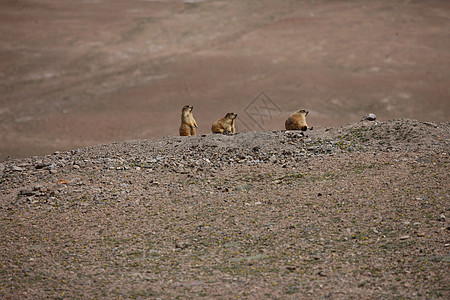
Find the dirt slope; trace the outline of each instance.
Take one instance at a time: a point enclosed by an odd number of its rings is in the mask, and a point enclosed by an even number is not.
[[[0,165],[0,299],[49,298],[224,299],[308,299],[312,298],[349,299],[353,298],[376,299],[384,298],[445,299],[450,298],[449,281],[449,213],[450,123],[419,122],[408,118],[383,122],[358,122],[339,127],[317,128],[306,133],[277,131],[239,133],[233,136],[211,135],[128,141],[16,160],[8,160]]]

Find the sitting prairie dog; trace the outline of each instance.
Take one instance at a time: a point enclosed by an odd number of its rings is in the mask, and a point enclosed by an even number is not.
[[[181,125],[179,129],[180,136],[187,136],[196,135],[196,129],[194,128],[198,128],[197,124],[194,118],[192,113],[193,107],[192,105],[187,105],[182,108],[181,121]]]
[[[234,113],[227,113],[224,117],[220,118],[213,123],[211,129],[212,133],[235,133],[235,119],[238,115]]]
[[[286,130],[300,130],[305,131],[308,129],[313,129],[309,127],[308,126],[306,122],[306,116],[308,115],[309,111],[302,109],[300,109],[294,113],[286,120],[285,125]]]

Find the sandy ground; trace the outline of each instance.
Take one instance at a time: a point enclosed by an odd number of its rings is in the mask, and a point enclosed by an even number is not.
[[[291,112],[301,108],[310,109],[309,122],[314,126],[335,126],[357,121],[368,112],[376,113],[380,120],[404,117],[427,121],[447,121],[449,116],[450,80],[450,38],[449,29],[450,3],[444,0],[414,1],[187,1],[20,1],[0,2],[0,161],[8,157],[23,157],[114,141],[154,138],[177,134],[181,107],[186,104],[194,104],[200,135],[208,132],[213,121],[231,111],[238,113],[237,126],[239,131],[283,129],[284,120]]]

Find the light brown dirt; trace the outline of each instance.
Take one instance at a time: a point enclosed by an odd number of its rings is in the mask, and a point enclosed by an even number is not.
[[[213,121],[230,110],[238,113],[237,130],[280,130],[290,113],[300,108],[310,109],[309,125],[319,127],[334,126],[357,121],[370,111],[383,120],[404,117],[427,121],[449,121],[449,76],[450,50],[449,25],[450,3],[444,0],[416,1],[293,1],[204,1],[193,3],[178,1],[55,1],[49,0],[39,1],[0,1],[0,161],[8,157],[24,157],[115,141],[177,135],[179,111],[183,105],[194,104],[200,133],[207,133]],[[275,111],[269,111],[257,101],[253,107],[247,108],[262,90],[277,104]],[[255,106],[261,108],[263,117],[254,116]]]

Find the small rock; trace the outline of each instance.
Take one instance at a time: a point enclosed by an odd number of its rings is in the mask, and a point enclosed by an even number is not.
[[[376,115],[372,113],[371,113],[367,115],[362,118],[361,121],[375,121],[376,119]]]
[[[296,267],[294,266],[287,266],[286,269],[292,272],[296,270]]]
[[[436,128],[438,127],[439,126],[433,123],[428,122],[424,122],[425,125],[431,126],[435,128]]]
[[[42,185],[38,184],[34,186],[33,187],[33,191],[44,192],[48,190]]]
[[[27,188],[22,190],[18,193],[21,195],[26,196],[30,196],[34,195],[34,191],[31,189]]]
[[[425,235],[426,234],[422,232],[418,232],[417,235],[419,237],[424,237]]]
[[[73,165],[73,169],[80,169],[80,166],[78,165]]]
[[[438,219],[438,221],[442,221],[445,222],[446,218],[444,214],[441,214]]]
[[[13,166],[12,168],[12,172],[13,171],[21,172],[25,170],[24,169],[18,166]]]
[[[181,242],[175,242],[175,248],[180,249],[185,249],[189,247],[190,245],[189,243]]]
[[[47,167],[51,164],[48,163],[38,162],[35,166],[36,169],[42,169]]]
[[[402,236],[401,235],[400,240],[405,240],[410,238],[410,236],[408,235],[404,235],[406,236]]]

